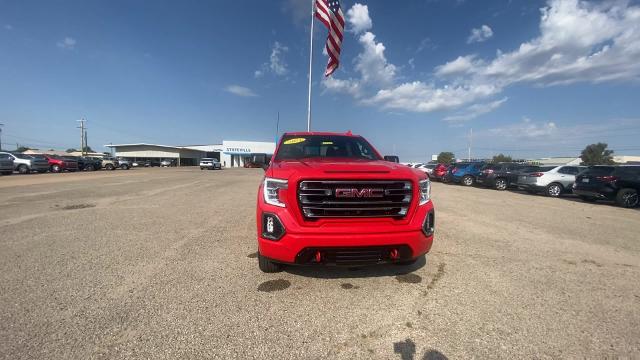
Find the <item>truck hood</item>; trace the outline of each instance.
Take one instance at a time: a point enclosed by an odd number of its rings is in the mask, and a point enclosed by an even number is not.
[[[344,179],[426,179],[425,173],[408,167],[404,165],[386,161],[378,160],[336,159],[328,159],[312,158],[298,160],[274,161],[265,174],[269,177],[284,179],[314,178],[319,179],[337,178]]]

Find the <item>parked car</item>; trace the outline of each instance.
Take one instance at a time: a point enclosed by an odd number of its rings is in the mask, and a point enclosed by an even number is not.
[[[119,158],[118,161],[119,168],[123,170],[129,170],[132,166],[131,162],[128,160]]]
[[[161,166],[161,162],[157,160],[147,160],[145,161],[144,162],[144,167],[159,167]]]
[[[101,168],[105,169],[106,170],[114,170],[119,167],[119,162],[117,159],[110,157],[106,157],[101,160]]]
[[[199,163],[201,171],[202,170],[207,169],[211,170],[215,170],[216,169],[221,170],[222,166],[220,162],[216,159],[212,158],[202,158]]]
[[[161,161],[159,166],[164,167],[173,167],[177,166],[176,160],[174,159],[166,159]]]
[[[12,157],[8,154],[4,153],[0,153],[0,173],[4,175],[10,175],[13,173],[14,169],[14,161]]]
[[[51,172],[58,173],[65,171],[74,172],[78,170],[78,163],[75,159],[67,157],[63,157],[56,155],[43,154],[44,158],[46,158],[48,162],[49,166]]]
[[[583,200],[589,202],[593,202],[600,199],[613,200],[620,206],[628,208],[636,207],[639,203],[638,194],[640,191],[640,165],[630,166],[593,166],[581,173],[576,177],[576,181],[573,187],[573,192]]]
[[[28,155],[20,153],[0,152],[0,154],[4,154],[9,156],[13,160],[14,164],[14,170],[22,174],[27,174],[36,171],[42,173],[49,171],[49,165],[48,160],[40,155]]]
[[[96,160],[92,158],[82,157],[76,157],[66,156],[68,157],[63,157],[64,159],[76,161],[78,165],[78,169],[81,170],[88,171],[92,171],[99,170],[101,167],[101,162]]]
[[[530,173],[523,173],[518,176],[517,184],[518,188],[528,191],[530,193],[536,193],[543,192],[546,196],[558,197],[565,193],[570,192],[578,174],[585,169],[585,167],[565,165],[567,166],[542,166]]]
[[[447,177],[448,182],[460,183],[466,186],[471,186],[475,183],[481,168],[486,164],[479,162],[461,162],[453,165],[448,172]]]
[[[447,165],[443,164],[437,164],[434,168],[430,177],[432,180],[443,181],[447,174],[448,169]]]
[[[531,173],[536,171],[540,167],[519,163],[498,163],[494,164],[486,164],[481,170],[476,180],[478,184],[480,184],[486,187],[490,187],[500,191],[505,190],[510,187],[517,185],[518,176],[524,173]]]
[[[431,177],[436,166],[436,164],[420,164],[415,167],[415,168],[422,171],[426,173]]]

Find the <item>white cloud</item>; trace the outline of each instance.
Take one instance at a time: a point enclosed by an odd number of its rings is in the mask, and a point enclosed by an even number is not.
[[[538,86],[552,86],[583,82],[640,81],[640,7],[627,1],[590,2],[577,0],[550,0],[541,11],[539,28],[540,34],[511,51],[498,51],[495,57],[483,60],[476,55],[464,55],[435,68],[434,75],[440,78],[454,77],[442,85],[437,80],[396,82],[402,77],[398,74],[399,69],[386,60],[384,44],[375,41],[375,35],[370,31],[359,36],[362,50],[354,63],[360,77],[348,81],[353,89],[358,84],[358,100],[364,104],[412,112],[428,112],[466,107],[471,113],[475,104],[482,109],[483,101],[502,92],[506,88],[515,84],[532,84]],[[326,89],[339,91],[346,86],[335,87]],[[466,116],[465,111],[450,116]]]
[[[269,61],[264,63],[260,68],[254,72],[254,77],[259,78],[263,76],[268,72],[278,76],[286,76],[289,72],[288,66],[284,59],[284,54],[290,51],[288,47],[276,41],[272,46]]]
[[[333,77],[325,77],[322,81],[323,86],[325,87],[325,91],[329,91],[339,93],[346,93],[358,99],[361,95],[361,87],[360,83],[356,80],[351,79],[347,80],[337,79]]]
[[[476,55],[469,55],[465,56],[460,56],[454,60],[446,63],[443,65],[437,66],[435,70],[435,74],[439,76],[444,76],[464,74],[473,72],[473,69],[482,64],[482,62],[476,59],[475,61]]]
[[[11,31],[9,30],[13,30],[13,26],[9,24],[8,24],[4,25],[4,27],[5,29]]]
[[[65,37],[62,41],[57,42],[57,46],[60,48],[72,50],[74,49],[77,42],[74,38],[69,37]]]
[[[470,35],[467,40],[467,43],[481,42],[485,41],[493,36],[493,32],[491,28],[487,25],[483,25],[479,28],[473,28]]]
[[[558,128],[554,122],[534,122],[527,118],[525,118],[520,122],[502,127],[489,129],[488,133],[493,136],[498,138],[519,139],[532,139],[548,137],[557,134]]]
[[[355,67],[361,74],[362,82],[372,84],[381,85],[383,86],[392,84],[396,74],[396,67],[388,62],[385,56],[385,47],[383,43],[375,41],[375,35],[369,31],[360,36],[359,41],[363,47],[363,51],[357,56],[356,60]]]
[[[492,112],[504,104],[509,98],[505,98],[487,103],[483,103],[475,104],[470,106],[463,112],[448,116],[443,119],[445,121],[457,122],[466,121],[473,119],[481,115]]]
[[[250,89],[249,88],[237,85],[230,85],[225,88],[225,92],[226,91],[232,94],[243,97],[254,97],[259,96]]]
[[[356,3],[347,11],[347,20],[350,25],[351,26],[347,29],[355,34],[359,34],[372,28],[372,21],[369,15],[368,6]]]

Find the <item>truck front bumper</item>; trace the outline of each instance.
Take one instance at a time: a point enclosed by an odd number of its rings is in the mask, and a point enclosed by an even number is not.
[[[260,255],[273,261],[290,264],[311,265],[343,265],[348,266],[407,261],[415,259],[429,252],[434,238],[435,214],[433,204],[430,202],[417,208],[411,220],[407,224],[382,226],[367,222],[355,223],[351,227],[346,223],[327,223],[326,226],[314,227],[300,226],[290,213],[284,209],[270,206],[259,206],[257,215],[258,235],[258,244]],[[277,217],[276,221],[282,225],[282,234],[277,240],[265,238],[263,234],[263,222],[264,214]],[[387,218],[380,221],[387,222]]]

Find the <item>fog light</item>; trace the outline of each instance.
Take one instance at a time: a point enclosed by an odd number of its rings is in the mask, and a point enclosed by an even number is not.
[[[285,229],[279,218],[275,214],[267,213],[262,213],[262,237],[267,239],[276,241],[282,238],[285,233]]]
[[[426,236],[430,236],[434,234],[435,228],[435,213],[432,209],[427,215],[424,222],[422,229],[424,233]]]

